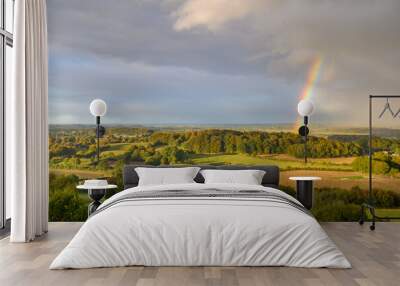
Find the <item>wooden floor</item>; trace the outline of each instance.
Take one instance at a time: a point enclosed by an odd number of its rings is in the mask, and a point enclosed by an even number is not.
[[[138,285],[142,286],[159,285],[175,286],[184,285],[254,285],[258,286],[267,285],[400,285],[400,223],[378,223],[376,231],[372,232],[368,229],[368,225],[360,226],[356,223],[324,223],[323,227],[344,253],[352,264],[353,268],[348,270],[334,269],[311,269],[280,267],[133,267],[78,270],[48,270],[48,266],[81,226],[81,223],[50,223],[49,234],[29,244],[10,244],[7,237],[0,241],[0,286],[35,285],[71,286],[80,285]]]

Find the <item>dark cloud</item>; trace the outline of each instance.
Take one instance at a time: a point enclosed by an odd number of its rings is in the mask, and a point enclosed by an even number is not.
[[[51,64],[53,71],[50,76],[51,87],[50,92],[50,115],[59,122],[68,118],[73,120],[73,116],[65,116],[66,111],[76,114],[78,120],[88,122],[92,119],[87,110],[90,102],[94,98],[104,98],[110,107],[107,117],[108,122],[117,123],[246,123],[268,122],[270,117],[274,121],[287,121],[287,118],[282,116],[286,108],[282,108],[270,103],[276,101],[284,102],[288,100],[282,94],[290,94],[291,90],[287,85],[269,81],[257,76],[250,77],[238,75],[230,75],[214,73],[182,67],[152,66],[141,63],[127,63],[110,60],[80,61],[68,56],[65,60],[59,59]]]
[[[48,2],[48,22],[50,54],[50,121],[60,123],[92,122],[87,110],[91,98],[102,97],[111,105],[107,120],[117,123],[240,123],[291,122],[296,117],[295,108],[301,88],[312,60],[319,55],[323,60],[321,74],[314,91],[314,100],[317,105],[316,121],[359,124],[366,122],[367,95],[371,93],[395,93],[400,91],[400,36],[398,38],[400,1],[390,0],[316,1],[228,0],[220,1],[180,0],[158,1],[53,0]],[[229,9],[221,9],[226,1],[232,4]]]

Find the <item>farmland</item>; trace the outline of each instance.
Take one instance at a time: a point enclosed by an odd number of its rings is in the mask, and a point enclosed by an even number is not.
[[[343,140],[331,140],[319,137],[312,137],[310,141],[310,151],[308,163],[304,163],[302,151],[302,139],[293,133],[254,131],[219,130],[211,129],[155,129],[118,127],[110,128],[105,137],[101,139],[101,151],[100,162],[95,162],[95,144],[94,135],[91,129],[78,127],[64,128],[57,126],[50,130],[50,169],[57,174],[75,174],[81,178],[110,177],[115,166],[131,163],[155,165],[166,164],[173,164],[224,165],[228,164],[243,165],[277,165],[281,170],[281,185],[294,186],[287,177],[301,175],[318,175],[324,179],[317,184],[322,187],[332,186],[347,189],[357,186],[367,189],[368,179],[362,167],[355,166],[354,162],[367,151],[365,147],[365,141],[361,135],[328,135],[333,138],[338,138]],[[376,162],[377,166],[381,167],[382,161],[387,160],[382,172],[374,174],[374,188],[399,191],[398,152],[400,144],[398,139],[383,139],[374,139],[379,147],[391,150],[393,154],[389,159],[385,157]],[[353,136],[351,142],[342,143],[349,140],[347,136]]]
[[[346,193],[341,193],[336,202],[323,202],[315,210],[317,217],[326,220],[354,220],[358,214],[358,206],[368,187],[368,178],[365,170],[366,148],[364,135],[331,134],[320,137],[314,136],[310,137],[309,159],[306,165],[303,160],[304,152],[302,138],[293,133],[288,132],[224,129],[197,129],[177,128],[173,129],[132,127],[111,127],[101,141],[101,151],[100,162],[96,161],[96,148],[93,130],[77,126],[68,128],[59,126],[50,129],[50,170],[52,175],[50,181],[51,194],[61,191],[68,195],[67,189],[72,191],[80,179],[106,177],[109,181],[118,184],[122,189],[122,168],[124,164],[163,165],[225,165],[229,164],[240,165],[278,165],[281,171],[280,186],[294,191],[294,183],[287,178],[291,176],[318,176],[323,179],[315,184],[317,189],[335,191],[344,190],[348,192],[359,190],[363,191],[355,202],[340,202]],[[400,193],[399,138],[374,138],[374,142],[379,150],[374,158],[373,188],[377,190]],[[390,213],[398,213],[397,198],[389,202],[385,201],[381,203],[383,207],[381,212]],[[87,204],[86,194],[82,193],[74,200],[74,205]],[[342,212],[352,214],[347,218],[337,212]],[[59,214],[55,219],[68,219]],[[329,208],[332,216],[325,216]],[[64,181],[69,181],[68,186],[65,185]],[[85,215],[83,207],[81,217]],[[331,201],[332,194],[328,197]]]
[[[222,165],[226,164],[241,165],[276,165],[280,167],[281,171],[280,184],[286,186],[295,187],[294,182],[288,179],[292,176],[320,176],[323,180],[316,182],[316,188],[330,187],[334,186],[340,188],[349,190],[357,186],[363,189],[368,189],[368,178],[367,174],[353,171],[351,165],[352,158],[334,158],[331,163],[327,160],[315,159],[306,165],[295,158],[291,158],[287,156],[254,157],[246,155],[196,155],[191,158],[190,163],[201,165]],[[100,170],[62,169],[51,169],[50,171],[56,174],[74,174],[81,178],[111,177],[112,171]],[[400,178],[381,175],[375,175],[373,179],[374,188],[399,191],[400,182]]]

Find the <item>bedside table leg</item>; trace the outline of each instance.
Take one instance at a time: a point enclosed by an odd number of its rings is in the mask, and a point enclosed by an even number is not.
[[[91,202],[88,206],[88,217],[94,212],[95,212],[100,205],[101,203],[98,201],[95,201]]]
[[[312,208],[313,204],[313,181],[311,180],[301,180],[297,181],[297,199],[309,210]]]
[[[89,216],[94,212],[95,212],[98,207],[99,207],[101,203],[100,201],[104,196],[106,192],[106,190],[104,189],[91,189],[87,191],[90,199],[91,197],[92,201],[88,207],[88,216]]]

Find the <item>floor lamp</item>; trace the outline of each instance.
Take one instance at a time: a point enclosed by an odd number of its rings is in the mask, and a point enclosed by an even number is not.
[[[92,115],[96,117],[96,129],[97,149],[97,164],[99,163],[100,153],[100,138],[104,136],[105,132],[105,128],[104,127],[100,125],[100,117],[104,116],[105,115],[107,110],[107,106],[105,102],[100,99],[96,99],[91,102],[90,107],[90,111]]]

